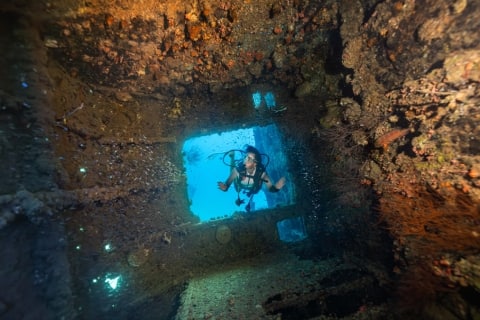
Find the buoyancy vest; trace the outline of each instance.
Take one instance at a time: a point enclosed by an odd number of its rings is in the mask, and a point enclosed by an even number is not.
[[[258,193],[261,189],[263,180],[262,176],[265,171],[265,167],[261,164],[257,164],[255,172],[253,176],[248,174],[246,170],[245,165],[242,163],[236,167],[237,171],[238,171],[239,175],[235,181],[236,186],[237,190],[244,189],[248,190],[248,196]],[[251,187],[245,187],[241,182],[244,178],[249,178],[253,180],[253,183]]]

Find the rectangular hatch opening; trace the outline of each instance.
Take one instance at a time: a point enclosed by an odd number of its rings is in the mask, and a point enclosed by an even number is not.
[[[182,151],[187,178],[187,191],[191,211],[203,222],[231,217],[234,213],[255,214],[260,210],[286,206],[294,204],[294,186],[290,175],[282,139],[275,124],[264,126],[259,126],[195,137],[186,140],[183,146]],[[272,180],[276,181],[282,177],[286,177],[286,184],[279,192],[273,193],[267,191],[265,185],[252,198],[249,213],[245,209],[245,205],[249,201],[249,197],[241,191],[239,195],[232,185],[226,193],[218,189],[217,182],[220,181],[224,182],[230,173],[231,158],[228,151],[233,151],[235,161],[242,161],[242,152],[247,144],[253,146],[262,153],[262,161],[266,168],[266,171]],[[245,202],[239,205],[235,204],[238,197]]]

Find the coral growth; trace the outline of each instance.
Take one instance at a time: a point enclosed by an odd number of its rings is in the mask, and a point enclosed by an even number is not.
[[[480,208],[469,196],[460,190],[448,187],[441,193],[423,185],[411,185],[409,198],[392,190],[379,200],[379,212],[380,216],[395,239],[394,257],[396,264],[394,271],[402,276],[398,290],[399,302],[404,311],[408,313],[414,312],[425,315],[425,306],[441,302],[440,298],[446,294],[457,294],[461,287],[475,286],[475,279],[479,277],[466,268],[461,268],[464,263],[463,257],[470,254],[474,258],[480,247]]]
[[[477,252],[480,247],[480,215],[479,208],[463,192],[456,190],[452,190],[452,195],[448,198],[429,188],[419,186],[411,198],[406,197],[397,193],[393,193],[380,199],[380,216],[387,224],[392,234],[398,239],[405,242],[405,246],[416,250],[419,258],[432,257],[437,257],[443,254],[455,252],[470,253]]]

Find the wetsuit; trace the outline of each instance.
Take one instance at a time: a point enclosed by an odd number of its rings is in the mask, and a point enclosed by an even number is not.
[[[262,177],[265,171],[265,167],[261,164],[257,164],[255,171],[253,175],[248,174],[246,170],[245,165],[242,163],[236,167],[239,174],[237,178],[234,181],[235,188],[239,193],[241,189],[242,190],[246,190],[248,197],[259,192],[261,188],[263,180]]]

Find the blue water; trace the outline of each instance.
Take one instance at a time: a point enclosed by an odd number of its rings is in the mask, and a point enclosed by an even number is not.
[[[229,163],[231,158],[227,155],[224,159],[225,153],[233,149],[244,149],[245,144],[254,146],[265,137],[272,137],[272,131],[279,132],[274,125],[263,127],[254,127],[190,138],[185,142],[182,150],[183,154],[188,186],[187,192],[191,204],[190,209],[202,222],[214,219],[228,218],[236,212],[245,212],[245,206],[248,202],[248,197],[241,192],[239,197],[246,202],[238,207],[235,203],[237,193],[232,185],[226,193],[217,188],[217,181],[225,182],[230,173]],[[251,204],[251,212],[280,205],[286,205],[285,196],[282,192],[289,192],[293,189],[285,186],[284,190],[274,195],[270,193],[268,197],[263,189],[253,196]],[[282,143],[271,143],[276,149],[260,150],[261,153],[274,154],[278,162],[285,163],[285,157],[280,147]],[[243,154],[239,151],[235,151],[235,160],[243,160]],[[275,180],[281,178],[277,176],[270,176]],[[289,200],[294,196],[288,195]],[[225,158],[226,165],[223,161]]]
[[[267,92],[264,96],[265,101],[268,109],[271,109],[276,107],[276,103],[275,98],[272,92]]]
[[[295,242],[303,240],[307,237],[307,235],[303,217],[294,217],[277,222],[277,229],[280,240],[284,242]]]

